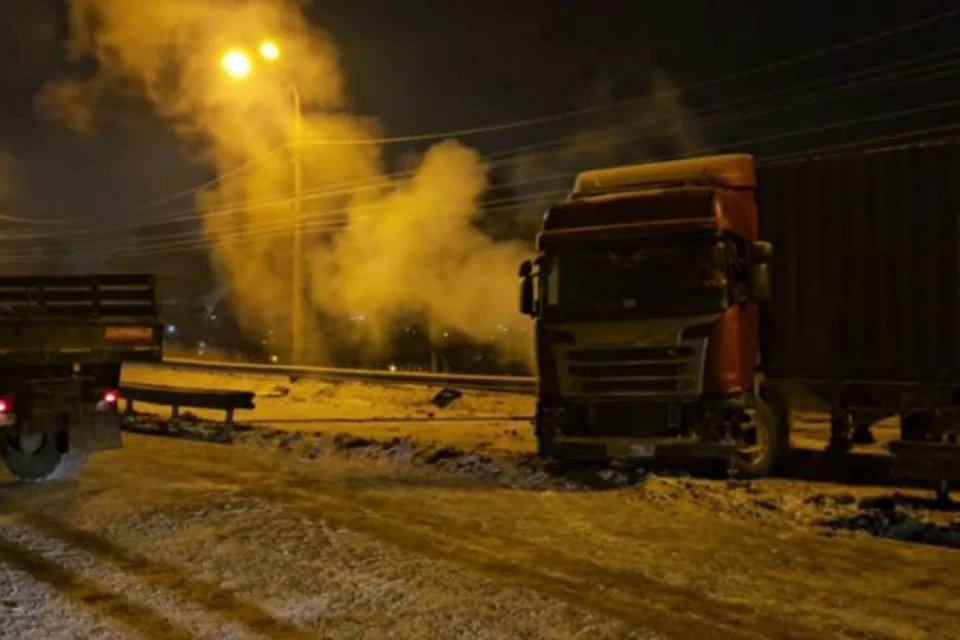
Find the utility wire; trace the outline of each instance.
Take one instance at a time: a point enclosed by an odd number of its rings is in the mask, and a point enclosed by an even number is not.
[[[293,229],[292,221],[276,221],[260,227],[229,230],[213,238],[192,235],[168,239],[164,242],[144,245],[138,255],[157,255],[174,253],[188,249],[213,246],[223,239],[250,241],[280,236]],[[722,150],[727,148],[738,149],[748,145],[824,131],[935,109],[943,105],[960,105],[960,99],[949,102],[902,110],[896,113],[855,119],[813,128],[800,129],[771,136],[764,136],[725,144]],[[765,158],[765,163],[831,151],[861,147],[918,136],[960,130],[960,123],[878,137],[825,147],[821,147]],[[354,218],[361,219],[369,216],[384,205],[371,204],[367,206],[368,211],[349,216],[350,209],[341,210],[342,217],[338,220],[313,219],[305,222],[303,229],[333,231],[346,228]],[[545,198],[562,196],[566,191],[541,192],[528,197],[509,198],[500,200],[505,204],[492,207],[481,207],[481,211],[516,210],[517,205],[526,203],[543,202]],[[703,148],[687,153],[657,159],[665,160],[683,157],[703,152]],[[572,179],[576,173],[553,175],[551,179]],[[102,245],[84,248],[97,253],[106,249]],[[16,257],[16,253],[0,253],[0,259]]]
[[[813,104],[821,104],[831,96],[847,93],[859,87],[896,80],[909,84],[960,73],[960,58],[956,57],[921,66],[907,66],[916,62],[941,57],[954,52],[960,52],[960,46],[880,65],[833,78],[821,79],[802,85],[746,96],[718,106],[708,111],[708,115],[692,120],[690,124],[703,125],[721,124],[759,118]],[[124,229],[135,229],[197,219],[207,219],[264,209],[289,206],[293,199],[285,196],[232,203],[206,210],[195,207],[171,213],[166,217],[137,224],[75,227],[61,232],[36,233],[32,232],[7,234],[7,239],[62,239],[69,236],[96,236]],[[304,192],[304,202],[354,195],[367,191],[379,191],[392,184],[394,180],[414,175],[412,170],[344,183],[357,186],[341,188],[326,186]],[[513,149],[487,158],[489,167],[502,166],[519,160],[545,157],[544,151],[570,144],[578,136],[568,136]],[[626,130],[642,126],[641,123],[595,130],[591,141],[580,142],[578,151],[584,153],[605,145],[607,140]],[[772,97],[781,98],[781,104],[775,107],[751,111],[731,108],[747,101]],[[802,99],[784,100],[784,98],[799,94]],[[893,70],[888,73],[877,73],[885,70]],[[505,183],[507,187],[517,184]]]
[[[953,132],[960,134],[960,123],[947,125],[858,140],[840,144],[809,148],[786,154],[758,157],[758,164],[766,165],[853,150],[866,152],[877,149],[876,144],[886,143],[884,148],[889,148],[891,143],[901,143],[895,146],[916,146],[933,144],[960,143],[960,135],[945,137],[941,134]],[[234,231],[220,238],[195,238],[186,242],[174,242],[159,246],[152,246],[136,253],[137,256],[161,256],[174,254],[189,250],[211,248],[224,240],[234,244],[260,241],[274,237],[281,238],[294,229],[291,222],[266,231]],[[497,206],[481,208],[482,212],[492,212],[500,210],[516,210],[517,205],[553,198],[559,198],[566,194],[567,190],[538,193],[526,198],[518,198],[511,202]],[[336,231],[345,228],[348,223],[314,221],[304,225],[305,231]],[[0,252],[0,260],[13,259],[23,262],[40,261],[41,257],[34,254],[23,255]],[[657,159],[661,161],[689,157],[690,154],[679,154]],[[369,212],[364,214],[356,214],[357,218],[367,218],[374,214]],[[905,142],[909,138],[939,134],[938,137],[921,137]],[[734,148],[743,143],[733,143]]]
[[[680,87],[668,94],[677,96],[696,90],[715,86],[818,59],[840,52],[934,25],[960,15],[960,8],[950,9],[910,22],[848,40],[783,58],[779,60],[729,74]],[[303,141],[299,144],[311,144],[331,146],[387,144],[425,141],[490,133],[557,122],[582,116],[611,111],[633,104],[650,100],[650,96],[637,96],[601,105],[571,110],[530,118],[497,124],[464,128],[450,131],[368,139]],[[136,209],[144,209],[192,195],[249,169],[268,157],[289,147],[288,143],[267,152],[262,158],[247,162],[210,181],[139,205]]]

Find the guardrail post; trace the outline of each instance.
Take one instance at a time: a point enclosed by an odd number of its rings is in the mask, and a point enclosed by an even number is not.
[[[234,414],[234,407],[230,406],[232,407],[227,408],[226,411],[225,425],[229,426],[233,426]]]
[[[179,419],[179,406],[177,405],[172,405],[171,408],[171,420],[174,420]]]
[[[129,416],[134,414],[134,403],[133,399],[129,398],[125,398],[126,402],[125,414]]]

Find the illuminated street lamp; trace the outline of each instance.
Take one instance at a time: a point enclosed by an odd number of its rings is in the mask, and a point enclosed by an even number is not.
[[[293,271],[292,278],[293,293],[291,315],[291,349],[290,354],[291,364],[299,364],[302,354],[302,326],[303,264],[302,165],[301,155],[302,125],[302,114],[300,92],[295,82],[289,82],[288,86],[291,92],[294,111],[292,141],[294,194],[293,198],[294,234],[292,256]],[[221,64],[224,71],[232,78],[240,80],[250,76],[254,69],[253,62],[248,54],[241,49],[230,49],[223,57]],[[280,48],[275,42],[267,40],[262,42],[257,49],[263,61],[270,63],[278,61],[281,56]]]
[[[264,59],[272,62],[278,60],[280,56],[280,51],[278,46],[272,41],[265,41],[260,44],[259,51]]]
[[[253,68],[252,62],[247,54],[243,50],[235,49],[227,52],[223,57],[221,64],[224,71],[233,78],[242,79],[250,75]]]

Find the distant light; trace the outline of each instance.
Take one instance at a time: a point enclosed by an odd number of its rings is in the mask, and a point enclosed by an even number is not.
[[[0,414],[4,414],[9,412],[11,408],[11,403],[6,399],[0,399]]]
[[[105,393],[103,398],[106,403],[111,404],[116,404],[119,399],[119,395],[114,391],[109,391]]]
[[[222,59],[221,65],[224,71],[233,78],[242,79],[250,75],[253,67],[252,62],[249,57],[244,51],[238,49],[234,49],[227,52]]]
[[[178,331],[176,325],[167,325],[166,332],[169,335],[176,335]]]
[[[396,372],[397,370],[397,366],[393,364],[392,364],[387,368],[392,372]]]
[[[276,364],[279,360],[279,357],[276,355],[271,355],[270,359],[272,363]]]
[[[262,57],[270,62],[278,60],[280,57],[280,50],[276,43],[271,41],[265,41],[259,46],[259,51]]]

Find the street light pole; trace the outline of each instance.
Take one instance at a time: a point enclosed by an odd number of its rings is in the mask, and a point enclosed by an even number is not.
[[[291,83],[294,110],[292,148],[293,180],[293,223],[294,227],[292,253],[292,297],[290,334],[291,338],[290,364],[301,364],[302,355],[302,311],[304,291],[303,272],[303,199],[301,143],[302,139],[302,114],[300,94],[296,84]]]
[[[292,210],[293,216],[292,281],[290,320],[290,364],[300,364],[303,356],[302,348],[304,280],[303,273],[303,221],[302,152],[303,123],[301,95],[295,80],[288,83],[292,94],[293,108],[293,127],[291,144],[293,181],[293,192]],[[254,66],[250,56],[241,48],[234,48],[227,51],[221,60],[221,67],[228,75],[238,80],[246,78],[253,72]],[[261,58],[270,63],[278,61],[281,55],[281,51],[275,42],[267,40],[260,44],[259,51]]]

